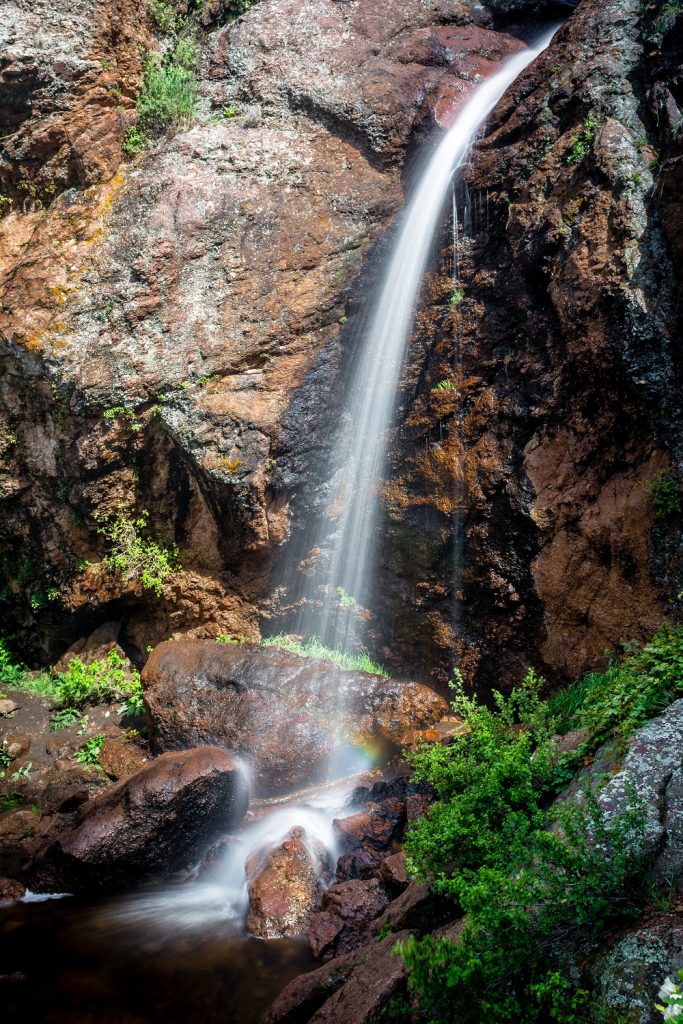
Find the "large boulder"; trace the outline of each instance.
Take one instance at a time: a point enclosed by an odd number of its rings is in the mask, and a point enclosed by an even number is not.
[[[230,825],[240,821],[248,807],[248,789],[245,776],[238,761],[229,753],[218,748],[204,747],[184,752],[162,755],[136,774],[85,804],[75,824],[65,831],[38,844],[27,878],[32,888],[76,891],[120,889],[148,880],[165,878],[199,858],[210,843]]]
[[[446,711],[446,702],[427,687],[411,682],[400,682],[362,672],[346,671],[329,662],[305,658],[274,648],[200,641],[163,643],[153,651],[142,675],[146,704],[153,722],[153,738],[159,750],[180,749],[201,744],[217,744],[240,753],[251,763],[256,794],[283,792],[325,776],[333,752],[345,741],[397,743],[409,727],[427,726],[440,719]]]
[[[257,852],[248,859],[245,866],[247,878],[250,909],[247,922],[248,929],[252,934],[268,939],[305,934],[313,912],[318,909],[323,891],[325,875],[329,876],[331,867],[328,854],[323,844],[307,836],[305,829],[297,827],[292,829],[284,841],[274,849]]]
[[[308,933],[310,947],[314,956],[325,959],[352,951],[367,940],[370,925],[389,905],[391,897],[386,887],[376,878],[347,880],[331,886],[325,893],[322,900],[322,912],[313,915]]]
[[[401,958],[394,951],[395,942],[405,941],[411,932],[405,931],[371,943],[351,953],[341,956],[317,970],[298,977],[288,984],[278,997],[265,1018],[265,1024],[334,1024],[368,1024],[382,1018],[378,1016],[391,998],[402,990],[405,983],[406,969]]]

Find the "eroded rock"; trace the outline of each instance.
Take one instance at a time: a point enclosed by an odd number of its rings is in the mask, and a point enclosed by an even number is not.
[[[153,722],[154,740],[161,750],[178,749],[202,743],[218,743],[245,756],[252,766],[256,793],[282,792],[324,776],[332,753],[341,741],[334,731],[340,716],[347,736],[359,742],[372,738],[390,744],[400,736],[409,720],[426,725],[442,716],[446,702],[432,691],[419,684],[395,681],[361,672],[345,671],[328,662],[304,658],[281,650],[250,645],[227,645],[209,642],[163,643],[154,650],[143,672],[144,698]]]
[[[324,887],[325,878],[330,876],[331,866],[327,852],[323,844],[307,835],[304,829],[298,827],[291,830],[286,839],[274,849],[263,853],[257,853],[248,859],[245,866],[250,906],[246,927],[252,934],[268,939],[305,934],[312,915],[319,906]]]
[[[76,824],[37,846],[29,875],[31,886],[72,891],[123,888],[146,880],[164,878],[199,858],[206,848],[230,823],[237,824],[246,811],[248,800],[247,782],[240,766],[230,754],[218,748],[202,747],[193,750],[163,755],[136,774],[83,805]]]

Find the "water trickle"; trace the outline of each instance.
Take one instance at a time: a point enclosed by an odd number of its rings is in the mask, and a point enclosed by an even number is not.
[[[492,109],[515,79],[549,44],[555,31],[548,33],[536,46],[510,57],[498,73],[478,86],[429,160],[404,214],[381,292],[365,332],[360,353],[350,385],[347,413],[351,436],[350,442],[338,444],[339,460],[329,517],[336,526],[329,554],[319,559],[317,580],[312,581],[306,606],[296,625],[300,634],[317,635],[328,644],[351,647],[356,616],[349,614],[349,608],[362,608],[368,600],[373,570],[373,553],[377,512],[377,493],[386,459],[386,435],[394,414],[398,386],[413,325],[419,290],[454,174],[468,158],[474,139]],[[330,542],[328,537],[317,537],[315,547],[322,552]],[[466,231],[472,203],[466,202],[462,220]],[[325,525],[325,534],[329,534],[329,520]]]

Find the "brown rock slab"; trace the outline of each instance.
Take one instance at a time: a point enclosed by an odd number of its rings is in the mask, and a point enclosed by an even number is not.
[[[378,736],[390,745],[411,720],[425,725],[442,717],[445,706],[443,699],[425,686],[361,672],[345,671],[328,662],[300,657],[285,651],[248,644],[228,645],[206,641],[162,643],[149,658],[142,675],[146,703],[153,722],[153,738],[159,750],[180,749],[202,743],[217,743],[244,756],[252,764],[255,791],[259,794],[282,792],[323,777],[337,741],[333,727],[341,703],[348,735],[359,740]]]
[[[317,970],[296,978],[285,987],[265,1017],[265,1024],[370,1024],[378,1019],[378,1014],[392,996],[400,991],[405,981],[406,969],[400,957],[393,952],[396,942],[405,942],[411,933],[406,931],[390,935],[379,942],[373,941],[355,951],[339,957]]]
[[[303,828],[294,828],[279,846],[265,853],[257,853],[247,860],[246,869],[250,909],[246,926],[252,934],[268,939],[305,934],[312,915],[319,906],[323,890],[324,875],[329,874],[331,866],[327,852],[321,843],[308,837]]]
[[[11,715],[17,708],[19,706],[15,701],[8,698],[0,699],[0,716],[4,716]]]
[[[10,878],[0,878],[0,904],[7,904],[19,901],[25,895],[26,889],[20,882]]]
[[[100,753],[99,761],[102,768],[112,779],[117,780],[125,779],[139,771],[149,762],[149,756],[141,749],[139,745],[123,736],[107,736]]]
[[[324,894],[322,900],[322,912],[312,917],[309,932],[309,944],[314,956],[326,959],[348,952],[358,947],[366,938],[370,923],[382,913],[390,902],[390,897],[384,885],[377,878],[348,880],[331,886]]]
[[[200,858],[207,846],[230,824],[236,824],[245,813],[248,802],[247,782],[239,764],[228,752],[217,748],[203,747],[187,751],[163,755],[134,775],[82,806],[76,825],[38,845],[30,873],[30,885],[44,889],[57,888],[75,891],[124,888],[147,880],[164,878]]]

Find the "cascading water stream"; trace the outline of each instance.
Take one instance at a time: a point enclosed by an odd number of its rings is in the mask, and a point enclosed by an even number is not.
[[[370,319],[360,355],[350,385],[346,412],[352,431],[350,446],[344,452],[344,465],[338,468],[335,492],[330,508],[330,518],[335,519],[334,509],[341,508],[328,562],[322,568],[326,579],[321,589],[320,579],[315,580],[305,608],[296,624],[299,634],[319,636],[326,644],[350,647],[352,619],[344,610],[343,603],[364,606],[368,598],[373,569],[374,539],[377,514],[377,492],[385,464],[387,432],[393,419],[397,390],[414,321],[418,293],[454,174],[465,162],[481,125],[511,84],[549,44],[556,28],[546,34],[536,45],[509,58],[498,73],[478,86],[431,157],[405,212],[378,301]],[[325,540],[320,537],[315,547],[324,550]],[[318,597],[321,590],[328,596],[321,604]],[[329,600],[338,592],[341,602]]]

